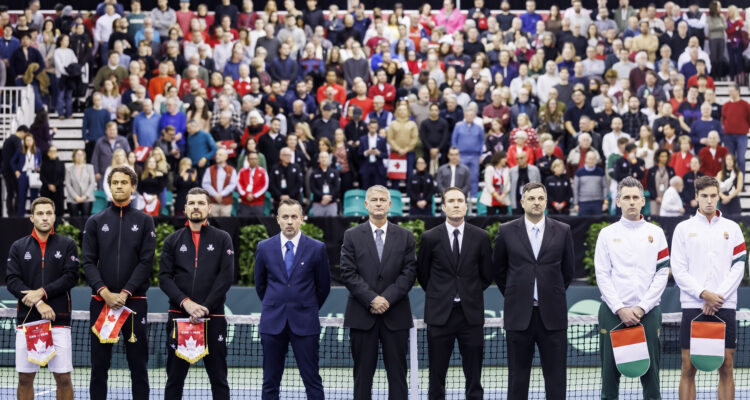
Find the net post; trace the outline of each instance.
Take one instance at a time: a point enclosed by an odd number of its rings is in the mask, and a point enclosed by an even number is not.
[[[417,320],[414,321],[414,326],[409,329],[409,344],[410,366],[410,394],[409,396],[410,400],[419,400],[419,366],[417,336]]]

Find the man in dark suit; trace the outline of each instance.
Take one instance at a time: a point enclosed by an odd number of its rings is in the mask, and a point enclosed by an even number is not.
[[[429,362],[429,399],[445,399],[446,376],[455,341],[458,340],[466,382],[465,393],[466,399],[482,399],[481,373],[484,350],[483,342],[484,308],[483,292],[493,280],[492,274],[490,242],[485,230],[466,223],[464,218],[467,210],[466,194],[460,188],[450,187],[443,194],[442,208],[447,217],[446,222],[424,233],[417,260],[417,276],[426,293],[424,319],[428,326],[427,334]]]
[[[521,204],[526,216],[500,226],[495,242],[493,265],[497,272],[497,284],[504,297],[504,319],[507,336],[508,360],[508,399],[528,399],[529,382],[535,343],[539,349],[547,399],[565,399],[566,393],[567,305],[565,292],[574,275],[574,251],[571,231],[569,225],[544,217],[547,200],[546,189],[540,182],[530,182],[522,188]]]
[[[256,291],[262,302],[262,310],[259,328],[263,350],[263,378],[262,399],[278,400],[280,395],[279,389],[284,369],[284,364],[290,341],[292,346],[301,377],[304,383],[307,399],[324,400],[323,384],[319,373],[318,357],[320,326],[318,314],[330,291],[330,274],[328,258],[324,244],[300,233],[300,227],[303,221],[302,206],[294,199],[285,199],[280,202],[277,218],[282,233],[259,243],[256,255],[255,272]]]
[[[358,152],[361,159],[360,164],[361,188],[366,189],[374,185],[385,185],[386,181],[387,171],[383,162],[383,159],[388,157],[386,139],[378,135],[378,124],[376,120],[371,120],[368,124],[368,134],[360,138]]]
[[[391,205],[388,189],[377,184],[367,189],[365,205],[369,212],[369,221],[346,231],[341,252],[341,277],[350,293],[344,319],[344,326],[350,328],[350,343],[354,366],[354,400],[370,400],[373,378],[378,359],[378,345],[382,345],[383,357],[389,385],[388,391],[390,399],[404,399],[408,398],[406,355],[408,351],[409,329],[413,327],[413,323],[408,294],[416,278],[415,255],[415,241],[411,232],[387,221],[387,213]]]
[[[458,187],[462,189],[466,195],[470,195],[471,181],[470,171],[466,165],[460,163],[460,153],[458,148],[451,147],[448,152],[448,158],[449,162],[440,166],[437,172],[436,181],[439,189],[442,193],[451,187]]]

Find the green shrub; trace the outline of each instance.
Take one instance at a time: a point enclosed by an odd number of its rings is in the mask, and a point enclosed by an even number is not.
[[[300,228],[301,232],[307,236],[322,242],[324,241],[324,234],[323,230],[316,226],[310,223],[303,223]]]
[[[415,254],[418,254],[421,240],[421,237],[425,230],[425,224],[423,220],[419,219],[414,220],[406,221],[399,222],[398,225],[412,232],[415,242]]]
[[[70,224],[66,221],[62,221],[64,222],[60,224],[55,228],[55,233],[61,235],[71,238],[75,241],[77,247],[79,260],[82,253],[81,242],[82,238],[80,229]],[[78,286],[86,286],[87,282],[84,271],[82,263],[79,263],[78,280]]]
[[[248,225],[240,228],[239,254],[239,275],[238,284],[249,286],[254,284],[254,274],[255,254],[259,242],[268,238],[268,233],[265,226],[257,224],[255,225]]]
[[[589,284],[596,285],[596,278],[594,258],[597,239],[601,230],[601,229],[612,224],[608,222],[603,222],[599,223],[595,223],[590,226],[587,232],[584,244],[584,256],[583,261],[586,273],[586,279]]]
[[[160,260],[163,248],[164,242],[169,235],[175,232],[175,227],[169,223],[160,223],[155,227],[156,243],[153,267],[151,277],[151,285],[155,287],[159,286],[158,276],[159,276],[160,265]]]
[[[489,237],[490,241],[491,248],[494,248],[494,244],[499,228],[502,223],[502,222],[498,221],[486,227],[486,230]]]

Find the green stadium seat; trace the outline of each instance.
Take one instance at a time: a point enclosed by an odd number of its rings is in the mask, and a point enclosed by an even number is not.
[[[264,214],[267,216],[271,215],[271,213],[273,209],[273,199],[271,193],[268,191],[266,191],[265,196],[264,210]]]
[[[487,214],[487,206],[480,201],[478,200],[476,203],[476,212],[477,216],[486,216]],[[477,195],[477,199],[480,199],[481,199],[483,191],[480,191]]]
[[[343,216],[365,216],[369,214],[364,204],[366,196],[366,191],[361,189],[352,189],[344,193]]]
[[[161,214],[165,216],[171,216],[172,214],[172,210],[174,202],[173,194],[171,191],[167,190],[165,196],[165,201],[161,208]]]
[[[390,189],[389,191],[391,198],[391,206],[388,213],[388,216],[403,216],[403,200],[402,193],[398,190]]]
[[[93,215],[105,209],[108,205],[108,201],[106,193],[102,190],[94,190],[94,197],[95,199],[91,211],[92,215]]]

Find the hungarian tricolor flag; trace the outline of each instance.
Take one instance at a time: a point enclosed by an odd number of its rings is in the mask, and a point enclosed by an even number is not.
[[[91,328],[93,332],[99,339],[101,343],[115,343],[119,341],[119,334],[122,327],[130,315],[135,313],[126,307],[115,310],[105,305],[99,315],[95,323]]]
[[[612,344],[613,352],[617,368],[623,376],[634,378],[642,376],[647,372],[650,366],[650,359],[644,329],[642,325],[638,325],[632,327],[609,331]]]
[[[401,155],[397,153],[392,152],[389,157],[388,170],[388,179],[397,180],[402,180],[406,179],[407,170],[407,166],[406,155]]]
[[[151,146],[138,146],[134,151],[134,153],[138,162],[145,162],[145,161],[150,153],[151,149],[152,149]]]
[[[192,364],[198,361],[209,353],[208,347],[205,339],[206,325],[207,320],[199,319],[199,324],[194,324],[187,318],[182,318],[178,319],[174,319],[173,340],[176,335],[177,345],[175,352],[176,356]]]
[[[733,254],[732,265],[733,265],[739,262],[744,263],[746,259],[746,246],[744,242],[742,242],[733,249]],[[744,269],[744,264],[743,267]]]
[[[670,260],[669,252],[669,248],[665,248],[659,252],[657,256],[656,269],[657,272],[663,268],[668,268],[669,266],[669,258]]]
[[[691,326],[690,353],[691,363],[698,369],[702,371],[712,371],[716,370],[723,364],[725,351],[725,329],[726,327],[724,322],[705,321],[692,321]]]
[[[42,366],[46,366],[47,364],[56,354],[51,331],[51,322],[48,320],[41,320],[34,322],[21,325],[25,335],[27,350],[27,360],[32,363]]]

